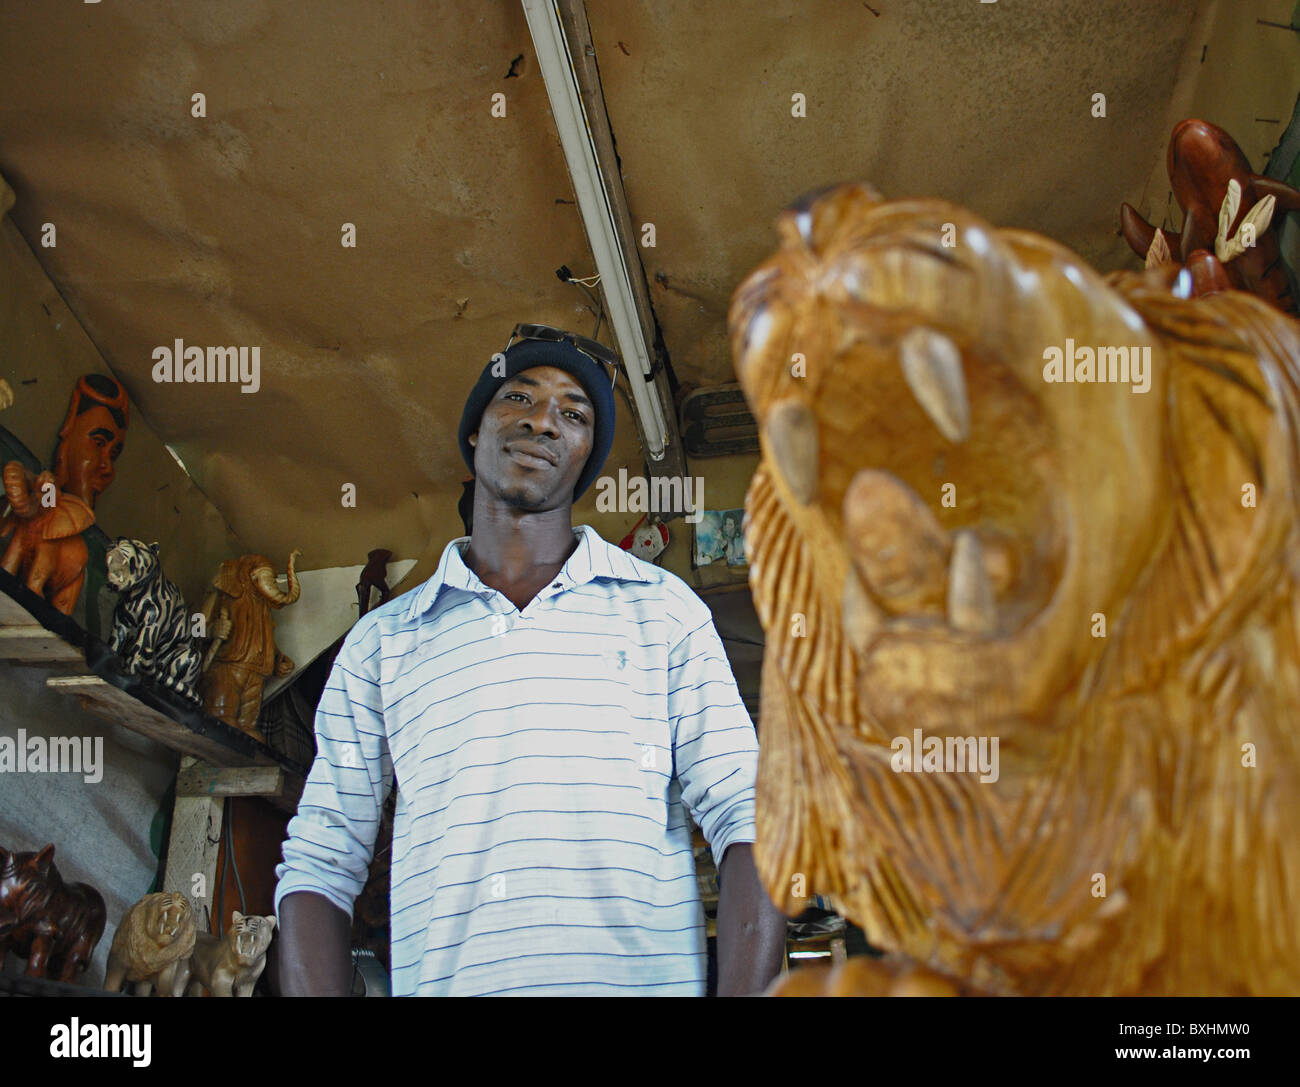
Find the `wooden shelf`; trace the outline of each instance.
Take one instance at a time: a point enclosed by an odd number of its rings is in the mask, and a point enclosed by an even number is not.
[[[78,698],[84,708],[179,752],[199,759],[214,771],[253,767],[267,767],[273,773],[251,778],[214,779],[213,788],[228,790],[201,795],[259,795],[291,811],[296,805],[306,767],[299,766],[248,734],[209,715],[152,682],[120,672],[120,663],[101,643],[4,572],[0,570],[0,659],[46,667],[46,688],[52,692]],[[72,663],[86,669],[78,674],[67,674]]]
[[[274,764],[272,759],[238,750],[215,738],[192,730],[96,675],[49,676],[46,680],[46,687],[57,693],[78,696],[84,708],[142,734],[184,754],[189,754],[221,766],[249,766],[259,764]]]
[[[0,593],[0,661],[10,661],[60,663],[83,663],[87,659],[76,646],[70,645],[52,631],[48,631],[19,604]]]
[[[57,634],[47,629],[24,608],[6,594],[0,594],[0,660],[7,661],[60,663],[84,663],[84,655],[81,650],[65,641]]]
[[[303,777],[285,771],[282,767],[262,765],[239,768],[222,768],[199,762],[183,767],[177,777],[177,797],[260,797],[283,810],[295,813],[304,783]]]
[[[0,997],[34,997],[111,998],[116,999],[127,994],[111,993],[86,983],[66,983],[46,978],[35,978],[14,974],[0,974]]]

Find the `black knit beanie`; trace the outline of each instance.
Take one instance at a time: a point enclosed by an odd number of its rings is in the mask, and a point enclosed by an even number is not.
[[[550,366],[567,372],[582,385],[594,408],[592,449],[574,491],[575,501],[590,487],[603,467],[612,444],[615,419],[615,403],[610,376],[602,367],[569,343],[532,340],[522,340],[511,345],[505,353],[504,375],[493,374],[494,364],[500,373],[500,365],[489,362],[468,396],[459,426],[458,439],[463,456],[472,473],[474,465],[474,449],[469,442],[469,436],[477,431],[484,411],[502,384],[522,371],[541,366]]]

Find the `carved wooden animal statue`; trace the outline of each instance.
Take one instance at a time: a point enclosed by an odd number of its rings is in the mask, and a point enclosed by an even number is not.
[[[158,545],[120,537],[106,555],[107,582],[119,595],[113,618],[109,647],[122,661],[128,672],[152,677],[190,701],[201,702],[197,687],[201,672],[202,654],[191,635],[190,616],[179,588],[164,576],[158,557]]]
[[[28,589],[47,598],[54,608],[71,615],[82,590],[88,550],[80,534],[94,522],[93,510],[98,496],[114,481],[116,461],[123,450],[130,409],[125,390],[115,379],[103,374],[84,374],[75,385],[59,435],[53,472],[30,473],[19,461],[9,461],[2,470],[7,513],[0,517],[0,537],[10,537],[0,567],[23,580]]]
[[[295,663],[275,647],[272,611],[298,601],[301,589],[296,577],[295,562],[302,552],[293,550],[287,564],[288,590],[279,590],[272,562],[264,556],[252,554],[222,563],[202,608],[212,642],[206,655],[202,689],[206,711],[262,740],[263,736],[256,726],[266,678],[289,675]]]
[[[247,916],[233,910],[232,923],[221,938],[205,933],[198,934],[189,967],[190,973],[186,995],[200,995],[204,987],[215,997],[249,997],[265,967],[267,950],[271,944],[276,924],[276,916]]]
[[[852,958],[828,975],[791,975],[786,991],[1035,994],[1278,994],[1300,992],[1300,834],[1300,592],[1300,324],[1237,290],[1192,300],[1175,296],[1163,271],[1103,279],[1064,248],[1033,234],[997,229],[940,200],[885,202],[864,186],[843,186],[805,200],[780,218],[781,247],[735,291],[729,321],[737,373],[761,428],[762,460],[747,497],[747,541],[755,602],[765,630],[755,861],[773,901],[793,915],[812,893],[828,894],[888,957]]]
[[[124,981],[133,983],[136,996],[148,996],[155,987],[161,997],[182,996],[189,957],[195,946],[195,924],[191,906],[183,895],[172,891],[146,895],[128,910],[114,936],[106,968],[105,990],[119,992]]]
[[[370,608],[373,592],[378,591],[380,604],[386,603],[391,597],[391,591],[386,581],[386,568],[392,554],[388,549],[372,549],[368,555],[368,560],[362,571],[356,588],[358,596],[359,616],[365,615]]]
[[[52,473],[31,474],[19,461],[9,461],[2,470],[4,490],[9,512],[0,518],[0,537],[8,536],[8,543],[0,560],[0,568],[20,579],[29,590],[48,599],[51,605],[65,614],[72,614],[84,583],[88,549],[81,533],[94,522],[94,514],[88,505],[74,495],[58,489]]]
[[[27,959],[26,974],[33,977],[53,977],[62,982],[73,982],[87,966],[106,926],[106,911],[102,896],[86,883],[65,884],[53,862],[54,850],[52,843],[37,853],[14,853],[0,847],[0,963],[9,950]]]
[[[1159,231],[1126,202],[1121,208],[1122,231],[1133,250],[1153,264],[1163,259],[1188,265],[1204,294],[1225,284],[1257,294],[1286,313],[1296,314],[1300,309],[1292,296],[1277,242],[1277,227],[1286,212],[1300,210],[1300,191],[1281,181],[1253,173],[1243,151],[1226,131],[1204,120],[1190,119],[1178,123],[1171,136],[1167,154],[1167,169],[1175,198],[1184,215],[1182,232]]]

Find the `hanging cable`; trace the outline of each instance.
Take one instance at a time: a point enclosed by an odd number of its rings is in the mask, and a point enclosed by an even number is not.
[[[238,892],[241,914],[247,914],[245,895],[236,860],[232,829],[232,809],[231,798],[227,798],[223,804],[223,836],[225,840],[227,866],[233,874]],[[224,870],[218,889],[218,915],[223,933],[225,928],[224,899],[225,873]]]
[[[593,290],[600,284],[601,278],[599,273],[588,277],[575,277],[567,266],[561,266],[556,273],[557,277],[562,281],[579,287],[587,297],[591,305],[592,312],[596,314],[596,322],[591,338],[599,341],[599,334],[605,315],[603,302]]]
[[[233,833],[228,840],[227,854],[234,877],[239,896],[241,914],[247,915],[247,909],[245,895],[235,856]],[[229,798],[225,805],[225,813],[228,818],[228,826],[234,826],[231,814],[232,805]]]

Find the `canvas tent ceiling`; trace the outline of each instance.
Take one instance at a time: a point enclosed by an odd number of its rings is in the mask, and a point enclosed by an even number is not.
[[[468,4],[347,0],[32,4],[5,0],[0,5],[0,169],[18,195],[12,219],[150,426],[170,445],[246,547],[280,557],[302,546],[305,568],[355,565],[375,546],[421,561],[413,576],[426,577],[445,540],[460,533],[455,508],[465,471],[453,436],[465,390],[517,319],[589,328],[585,299],[553,275],[561,263],[588,274],[592,265],[521,8],[512,0]],[[841,179],[868,179],[889,196],[938,195],[966,204],[996,223],[1047,232],[1106,269],[1131,260],[1117,234],[1117,204],[1128,199],[1160,218],[1167,209],[1162,150],[1174,120],[1196,111],[1232,130],[1257,166],[1279,135],[1296,97],[1296,34],[1257,22],[1290,20],[1290,1],[1226,2],[879,0],[868,5],[833,2],[709,4],[628,0],[587,6],[632,217],[656,225],[656,247],[640,253],[676,376],[699,386],[731,380],[724,316],[733,287],[773,247],[772,217],[801,191]],[[180,337],[187,344],[261,346],[261,390],[154,383],[151,351]],[[641,470],[634,429],[624,417],[610,464]],[[590,496],[577,513],[617,540],[636,516],[592,517]],[[43,223],[57,224],[58,247],[40,247]],[[341,225],[356,223],[357,248],[340,246]],[[807,95],[808,117],[791,117],[793,92]],[[342,484],[356,484],[357,509],[340,505]],[[1107,117],[1091,116],[1091,95],[1107,94]],[[507,95],[507,117],[490,116],[493,93]],[[206,95],[206,118],[190,116],[193,94]]]

